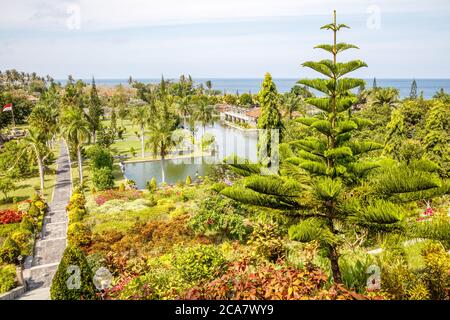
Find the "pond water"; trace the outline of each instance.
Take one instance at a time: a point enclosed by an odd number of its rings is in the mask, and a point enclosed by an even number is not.
[[[169,184],[174,184],[179,181],[184,181],[188,175],[194,180],[199,176],[204,176],[208,174],[208,170],[216,164],[221,163],[224,158],[234,154],[242,158],[255,162],[257,158],[256,146],[257,142],[257,131],[245,131],[228,126],[222,122],[218,122],[213,125],[208,126],[204,129],[199,126],[195,134],[195,139],[198,141],[204,133],[212,134],[215,138],[215,147],[216,153],[212,156],[205,156],[161,160],[130,163],[126,163],[124,167],[124,172],[127,179],[134,180],[138,188],[143,189],[153,176],[159,184],[164,181]]]

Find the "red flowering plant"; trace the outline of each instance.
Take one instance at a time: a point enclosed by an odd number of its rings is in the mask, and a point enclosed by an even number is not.
[[[102,205],[106,202],[114,199],[125,200],[129,201],[130,200],[135,200],[141,198],[142,194],[141,191],[133,189],[124,190],[114,189],[109,189],[111,190],[107,190],[97,193],[95,200],[98,206]]]
[[[127,284],[137,276],[126,276],[118,281],[115,285],[110,288],[106,289],[104,293],[104,299],[110,300],[111,299],[115,299],[119,296],[120,292],[122,292]]]
[[[358,294],[347,289],[340,285],[328,286],[328,276],[320,270],[314,267],[310,267],[303,269],[297,269],[288,266],[267,264],[252,267],[247,259],[230,264],[227,272],[220,277],[208,282],[203,282],[200,285],[190,289],[180,296],[181,299],[195,300],[204,299],[213,300],[217,299],[224,300],[302,300],[306,299],[315,300],[363,300],[372,298],[366,295]]]
[[[101,195],[100,195],[96,197],[95,200],[96,204],[99,206],[103,205],[106,201],[107,201],[105,196]]]
[[[434,215],[434,211],[432,207],[427,203],[427,207],[423,212],[416,220],[419,221],[430,221]]]
[[[23,212],[11,209],[7,209],[5,210],[0,210],[0,224],[4,224],[17,223],[21,221],[22,219]]]

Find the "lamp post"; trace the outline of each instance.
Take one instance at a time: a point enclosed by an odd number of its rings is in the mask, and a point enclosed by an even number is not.
[[[18,259],[19,263],[19,272],[17,272],[18,280],[19,284],[26,287],[26,284],[23,277],[23,265],[22,260],[23,262],[23,256],[21,255],[19,255],[17,259]]]

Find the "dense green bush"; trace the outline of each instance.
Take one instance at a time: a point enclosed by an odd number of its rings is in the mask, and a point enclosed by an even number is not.
[[[69,211],[73,209],[74,208],[79,208],[83,209],[85,208],[86,200],[82,191],[78,190],[74,190],[70,199],[69,203],[66,208]]]
[[[92,181],[95,187],[99,190],[103,190],[112,189],[114,186],[114,177],[110,168],[106,167],[101,167],[103,168],[98,168],[93,170],[92,175]]]
[[[20,228],[24,230],[27,230],[33,233],[34,233],[35,229],[35,225],[34,220],[30,215],[26,214],[22,216],[22,220],[20,224]]]
[[[264,224],[260,223],[255,225],[254,229],[249,239],[248,244],[254,248],[254,253],[258,256],[271,261],[275,262],[276,260],[284,258],[286,251],[285,245],[283,240],[281,236],[281,232],[278,227],[274,224]]]
[[[105,257],[103,253],[99,252],[94,252],[96,253],[90,254],[86,257],[89,265],[92,271],[95,273],[95,271],[99,269],[101,267],[105,267],[106,265]]]
[[[377,258],[381,271],[381,289],[390,299],[399,300],[408,299],[408,291],[411,287],[411,283],[413,279],[413,274],[408,265],[404,248],[402,244],[402,239],[394,236],[395,237],[389,237],[383,245],[383,251]]]
[[[209,232],[217,234],[233,239],[243,240],[248,233],[248,229],[245,224],[243,215],[245,211],[234,201],[218,196],[216,197],[210,197],[201,203],[198,213],[191,218],[190,225],[191,227],[196,233],[205,234]]]
[[[34,235],[31,231],[23,229],[20,229],[11,234],[11,239],[19,246],[21,255],[26,256],[31,255],[33,247],[34,239]]]
[[[31,203],[30,209],[29,207],[28,214],[32,217],[38,217],[40,214],[41,213],[39,209],[36,205],[32,204]]]
[[[172,268],[170,255],[165,255],[148,261],[148,266],[150,271],[141,276],[132,279],[120,292],[118,296],[119,299],[137,299],[141,300],[156,299],[172,299],[176,298],[178,294],[188,288],[189,284],[176,272]]]
[[[0,224],[0,248],[1,246],[1,242],[6,238],[14,231],[20,228],[20,223],[11,223],[9,224]]]
[[[184,280],[188,282],[196,282],[202,280],[207,280],[216,277],[225,271],[226,261],[221,251],[217,247],[210,245],[198,245],[188,248],[177,248],[175,251],[173,264],[175,269]]]
[[[0,249],[0,262],[7,263],[16,264],[17,262],[17,258],[21,253],[20,247],[18,245],[11,237],[7,237],[3,243]]]
[[[367,288],[367,280],[369,275],[367,273],[368,268],[374,261],[373,257],[366,253],[362,253],[358,254],[357,252],[353,251],[346,255],[341,257],[339,261],[339,265],[342,275],[342,280],[345,285],[347,289],[353,290],[359,293],[364,293]]]
[[[90,160],[90,164],[92,169],[99,169],[105,167],[112,169],[113,165],[113,158],[110,152],[107,148],[102,147],[98,145],[93,145],[95,146],[90,147],[87,152],[88,157]]]
[[[450,256],[439,243],[431,243],[421,251],[424,258],[425,266],[424,270],[422,270],[423,278],[424,283],[430,294],[431,299],[436,300],[450,299]]]
[[[97,144],[101,147],[105,148],[109,148],[114,142],[115,136],[116,136],[115,131],[111,128],[103,127],[105,128],[101,128],[98,132],[97,139]]]
[[[157,188],[157,183],[155,178],[153,176],[152,178],[148,183],[147,181],[146,187],[150,192],[154,192]]]
[[[68,243],[75,246],[86,246],[90,244],[91,242],[92,234],[90,230],[87,226],[80,222],[74,222],[76,223],[71,223],[68,228],[67,235]]]
[[[86,210],[83,208],[73,208],[68,212],[68,216],[70,223],[77,222],[81,221],[84,217],[86,214]]]
[[[93,282],[93,273],[83,253],[79,248],[69,245],[65,250],[62,258],[52,282],[50,292],[52,300],[93,300],[97,298],[95,286]]]
[[[0,294],[4,293],[14,288],[16,284],[16,269],[14,265],[7,265],[0,267]]]

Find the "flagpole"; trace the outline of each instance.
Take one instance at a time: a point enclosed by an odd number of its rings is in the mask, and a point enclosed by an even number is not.
[[[13,128],[15,128],[16,127],[14,114],[14,110],[12,109],[14,109],[12,105],[11,107],[12,117],[13,124]]]

